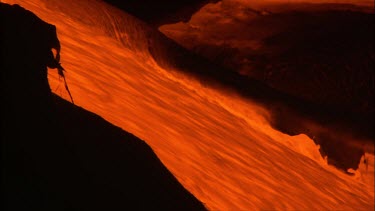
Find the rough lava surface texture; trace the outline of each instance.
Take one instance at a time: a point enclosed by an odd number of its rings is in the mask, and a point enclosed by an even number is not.
[[[57,0],[5,0],[11,4],[16,3],[33,12],[44,20],[56,26],[61,45],[61,62],[66,70],[66,78],[72,95],[77,105],[97,114],[113,124],[133,134],[146,142],[182,185],[196,197],[210,210],[239,210],[260,209],[297,210],[372,210],[374,206],[374,153],[366,153],[351,176],[327,164],[326,159],[321,156],[318,146],[305,134],[290,136],[270,127],[268,110],[248,99],[243,98],[228,90],[215,89],[178,70],[160,65],[149,52],[164,52],[159,49],[154,49],[160,39],[165,39],[158,31],[124,12],[100,1],[72,0],[61,1]],[[66,99],[70,100],[56,72],[49,70],[49,81],[52,91]],[[164,61],[171,64],[175,61]]]

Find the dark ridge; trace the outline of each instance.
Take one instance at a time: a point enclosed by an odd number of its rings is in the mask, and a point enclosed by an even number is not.
[[[293,11],[313,12],[330,11],[334,10],[337,11],[352,11],[370,13],[374,13],[374,7],[369,4],[360,4],[340,3],[337,2],[333,3],[318,3],[298,2],[294,2],[292,3],[280,3],[268,4],[265,6],[267,10],[273,13],[283,13]]]
[[[217,2],[220,0],[181,0],[177,1],[169,0],[160,0],[156,1],[152,0],[129,0],[125,1],[119,0],[103,0],[106,2],[116,7],[129,13],[153,26],[157,27],[164,24],[173,23],[181,21],[187,22],[193,14],[206,4],[212,2]]]
[[[47,79],[47,67],[50,63],[51,48],[59,48],[55,27],[43,21],[33,14],[17,5],[0,4],[1,40],[1,135],[3,210],[194,210],[206,210],[202,203],[185,189],[160,161],[150,147],[136,137],[109,123],[100,117],[51,94]]]
[[[374,116],[374,110],[374,57],[374,14],[368,14],[359,12],[341,11],[326,11],[314,13],[295,12],[273,15],[260,21],[259,25],[272,25],[280,22],[284,23],[280,30],[263,40],[264,45],[260,52],[254,52],[265,59],[255,59],[254,65],[258,73],[256,77],[273,87],[301,98],[334,108],[338,108],[364,116]]]

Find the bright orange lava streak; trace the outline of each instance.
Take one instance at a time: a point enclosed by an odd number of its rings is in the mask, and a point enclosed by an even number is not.
[[[67,71],[66,76],[71,92],[77,105],[96,113],[116,125],[146,141],[153,149],[161,160],[180,182],[210,209],[214,210],[291,209],[374,209],[373,170],[373,156],[370,154],[370,171],[356,179],[342,174],[326,164],[319,154],[317,146],[305,135],[291,137],[271,128],[266,120],[267,112],[254,104],[239,97],[202,86],[196,81],[179,73],[159,67],[148,53],[146,26],[125,14],[97,1],[80,0],[60,1],[56,0],[12,1],[5,2],[17,3],[32,11],[45,21],[56,25],[62,48],[61,56],[62,64]],[[54,92],[69,100],[68,94],[52,69],[49,76],[50,83]]]

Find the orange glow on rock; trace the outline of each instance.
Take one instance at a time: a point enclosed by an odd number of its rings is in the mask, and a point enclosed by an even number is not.
[[[216,90],[203,86],[199,82],[176,71],[160,68],[148,53],[147,47],[147,33],[155,33],[144,24],[114,8],[97,1],[79,0],[81,1],[36,0],[22,1],[6,0],[7,3],[17,3],[32,11],[44,20],[55,25],[61,44],[61,62],[66,70],[66,79],[76,104],[101,116],[105,119],[144,140],[155,152],[165,165],[183,185],[211,210],[242,210],[263,209],[294,210],[309,209],[317,210],[348,209],[371,210],[374,206],[374,196],[373,181],[374,156],[368,155],[368,165],[360,168],[355,177],[350,177],[329,166],[319,153],[318,148],[306,135],[289,136],[273,129],[268,122],[267,111],[259,106],[232,93]],[[49,79],[52,91],[69,101],[69,97],[55,70],[49,70]]]

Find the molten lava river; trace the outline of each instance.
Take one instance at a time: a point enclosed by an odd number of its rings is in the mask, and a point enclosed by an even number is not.
[[[290,136],[273,129],[268,122],[268,111],[257,105],[230,92],[211,88],[188,76],[180,71],[159,66],[149,52],[150,44],[158,32],[132,16],[125,13],[100,1],[80,0],[5,0],[11,4],[16,3],[29,10],[45,21],[55,25],[61,44],[61,63],[67,71],[66,78],[75,104],[99,115],[114,124],[144,140],[154,151],[163,163],[168,168],[184,187],[197,197],[210,210],[337,210],[374,210],[374,157],[371,153],[366,155],[369,160],[367,167],[360,164],[354,176],[345,174],[329,165],[319,152],[319,147],[305,135]],[[71,100],[55,70],[49,70],[49,81],[53,92],[68,100]]]

